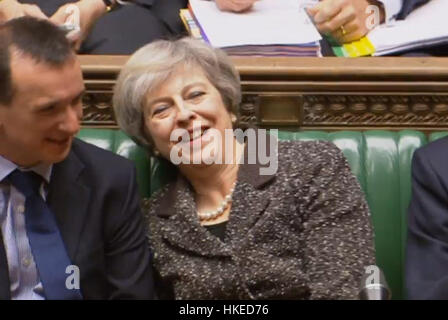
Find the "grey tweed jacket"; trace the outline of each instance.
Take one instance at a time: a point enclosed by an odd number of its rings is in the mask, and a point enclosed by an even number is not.
[[[211,234],[208,230],[201,226],[197,217],[193,190],[187,180],[180,175],[177,180],[165,187],[144,204],[149,226],[148,236],[154,255],[154,265],[159,279],[158,288],[162,293],[160,298],[193,299],[356,299],[365,267],[375,263],[372,230],[368,207],[356,178],[350,171],[347,161],[337,147],[327,142],[280,141],[278,145],[278,170],[276,174],[265,176],[259,174],[260,164],[241,164],[224,241]]]

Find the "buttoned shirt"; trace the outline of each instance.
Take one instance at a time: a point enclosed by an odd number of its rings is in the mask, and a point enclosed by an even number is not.
[[[38,174],[48,184],[50,180],[52,165],[40,164],[34,167],[27,169],[20,168],[12,162],[0,156],[0,223],[5,250],[8,263],[11,299],[16,300],[41,300],[45,299],[42,283],[40,281],[37,268],[31,250],[25,226],[25,196],[4,179],[17,168],[24,171],[31,170]],[[46,196],[45,184],[43,182],[40,189],[41,195],[45,200]]]

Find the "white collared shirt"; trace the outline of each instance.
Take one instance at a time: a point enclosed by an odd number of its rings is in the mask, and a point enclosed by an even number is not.
[[[16,300],[40,300],[45,299],[43,288],[39,278],[38,271],[31,250],[25,226],[25,197],[13,186],[3,180],[13,171],[18,168],[22,170],[15,164],[0,155],[0,225],[8,263],[11,299]],[[49,184],[52,169],[51,165],[40,164],[30,169],[41,176]],[[44,184],[42,184],[40,191],[43,198],[45,199],[46,195]]]

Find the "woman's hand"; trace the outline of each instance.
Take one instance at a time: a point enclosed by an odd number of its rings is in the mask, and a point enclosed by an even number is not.
[[[0,23],[5,22],[12,19],[17,18],[24,16],[30,16],[42,19],[49,19],[41,10],[37,5],[26,4],[22,4],[15,0],[4,0],[0,2]]]
[[[242,12],[249,10],[257,0],[215,0],[216,3],[218,7],[221,11]]]
[[[314,7],[308,9],[309,14],[312,16],[318,30],[324,34],[329,35],[340,43],[345,43],[357,40],[367,34],[370,30],[367,21],[372,13],[370,11],[366,10],[369,5],[377,5],[379,12],[379,22],[384,22],[384,8],[378,1],[372,0],[323,0]]]
[[[50,19],[54,23],[58,25],[62,25],[68,22],[80,28],[78,32],[70,33],[67,36],[74,46],[75,50],[79,50],[82,43],[87,37],[97,20],[106,13],[106,6],[102,0],[80,0],[80,1],[63,5],[54,14]]]

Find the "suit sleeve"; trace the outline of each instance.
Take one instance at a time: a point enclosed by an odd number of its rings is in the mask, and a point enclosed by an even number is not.
[[[396,17],[399,12],[401,11],[402,7],[403,0],[379,0],[377,1],[381,2],[384,8],[385,16],[385,21],[389,21]]]
[[[402,8],[397,17],[399,19],[404,19],[414,10],[420,6],[429,2],[431,0],[403,0]]]
[[[304,222],[303,241],[305,248],[305,261],[306,271],[309,279],[310,299],[358,299],[361,281],[367,266],[375,264],[373,234],[369,211],[364,195],[356,178],[352,173],[347,161],[340,150],[331,143],[326,143],[328,147],[322,146],[323,141],[318,149],[327,149],[324,159],[314,166],[312,180],[301,189],[308,190],[303,198],[308,200],[303,205],[302,210],[306,213]]]
[[[153,9],[154,13],[164,24],[173,35],[185,34],[185,29],[181,20],[179,14],[180,9],[185,9],[188,5],[188,0],[154,0]]]
[[[432,162],[420,149],[414,155],[412,167],[412,197],[408,212],[408,231],[406,265],[406,281],[408,299],[448,299],[448,192],[446,183]]]
[[[145,230],[143,220],[140,209],[140,199],[136,182],[136,172],[134,167],[133,170],[127,171],[127,181],[120,186],[120,193],[124,200],[114,214],[114,224],[111,226],[107,236],[106,263],[108,282],[111,284],[110,299],[154,299],[154,287],[152,273],[150,265],[150,251],[147,243]]]

